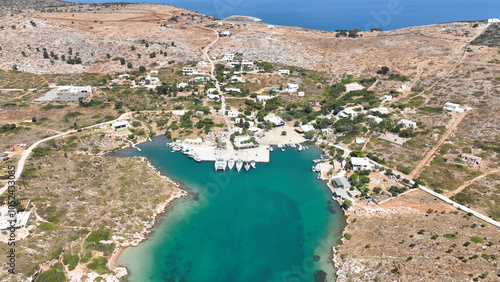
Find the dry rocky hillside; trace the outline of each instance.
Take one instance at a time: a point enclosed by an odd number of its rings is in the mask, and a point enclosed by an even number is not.
[[[201,48],[216,38],[213,31],[203,26],[211,26],[216,23],[212,18],[175,7],[155,5],[133,5],[118,4],[102,6],[74,6],[54,13],[32,12],[0,18],[0,37],[2,41],[1,64],[2,69],[11,69],[15,64],[19,70],[38,73],[101,72],[124,72],[128,66],[120,64],[119,58],[124,58],[134,66],[153,65],[165,66],[172,62],[187,62],[201,59]],[[244,59],[266,61],[342,74],[351,73],[358,75],[376,71],[383,64],[404,75],[430,77],[442,76],[461,56],[464,45],[483,30],[484,24],[473,27],[473,23],[451,23],[385,32],[366,32],[356,39],[335,37],[335,33],[280,26],[272,30],[262,23],[253,23],[249,28],[238,21],[235,26],[216,27],[218,31],[230,31],[231,36],[221,38],[209,55],[219,57],[226,53],[243,53]],[[82,65],[69,65],[61,59],[63,55],[81,58]],[[57,61],[53,56],[43,59],[43,48],[57,56]],[[149,58],[152,52],[156,52],[155,57]]]

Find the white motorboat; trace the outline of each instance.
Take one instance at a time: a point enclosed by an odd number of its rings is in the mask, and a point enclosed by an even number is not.
[[[243,165],[243,161],[240,159],[239,158],[236,162],[236,168],[238,172],[240,171]]]
[[[215,171],[219,171],[220,170],[225,171],[226,167],[227,164],[225,160],[221,159],[217,159],[215,163]]]
[[[282,146],[281,151],[284,152],[285,150],[284,146],[283,148]]]
[[[232,170],[235,164],[235,162],[233,158],[230,158],[227,164],[227,165],[230,171],[231,170]]]
[[[317,179],[321,180],[322,178],[322,177],[321,173],[318,173],[317,178]]]
[[[256,169],[254,168],[256,168],[256,164],[255,160],[252,160],[250,164],[252,168]]]
[[[246,162],[244,166],[245,170],[248,171],[249,170],[251,166],[250,166],[249,162]]]
[[[298,144],[298,151],[302,151],[303,149],[302,145],[300,144]]]
[[[192,158],[197,162],[201,162],[201,158],[197,155],[196,155]]]
[[[272,151],[274,150],[272,146],[270,146],[269,149],[270,152],[274,152]]]

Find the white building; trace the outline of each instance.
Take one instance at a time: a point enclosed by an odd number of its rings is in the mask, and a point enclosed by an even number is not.
[[[157,70],[152,70],[151,69],[150,74],[157,74],[160,72]]]
[[[393,96],[391,95],[385,95],[383,98],[384,101],[389,101],[393,99]]]
[[[285,123],[280,117],[273,115],[269,115],[271,114],[264,116],[264,121],[266,122],[270,122],[274,124],[276,126],[280,126],[285,124]]]
[[[183,67],[182,73],[183,71],[183,75],[192,75],[194,73],[195,69],[190,67],[185,67],[184,69]]]
[[[356,171],[366,169],[370,169],[372,168],[372,164],[370,163],[368,158],[364,157],[351,157],[351,162],[353,169],[353,171]]]
[[[123,79],[128,78],[131,76],[128,74],[122,74],[118,76],[120,77],[118,78]]]
[[[275,29],[275,26],[273,25],[269,25],[268,24],[267,29]]]
[[[367,115],[366,117],[370,119],[372,119],[377,123],[379,123],[383,121],[383,119],[379,117],[371,115]]]
[[[198,76],[193,79],[195,82],[200,82],[207,81],[209,80],[205,77],[202,77]]]
[[[358,144],[365,143],[366,141],[366,139],[361,137],[356,137],[355,139],[355,143]]]
[[[224,31],[220,33],[220,36],[229,36],[230,34],[230,32],[228,31]]]
[[[494,19],[488,19],[488,23],[499,23],[500,21],[500,19],[496,18],[492,18]]]
[[[288,75],[290,74],[290,70],[286,69],[280,69],[279,71],[278,69],[278,74],[281,75]]]
[[[209,65],[209,63],[204,61],[201,61],[197,63],[197,66],[200,67],[208,67]]]
[[[402,126],[406,128],[415,128],[416,126],[416,122],[410,121],[411,120],[402,119],[396,124]]]
[[[315,131],[314,130],[314,126],[311,124],[307,124],[305,125],[301,125],[300,128],[302,130],[305,132]]]
[[[252,68],[254,67],[254,63],[250,61],[242,61],[241,63],[242,67],[247,67]]]
[[[173,110],[172,113],[174,115],[182,116],[183,115],[187,112],[183,110]]]
[[[130,126],[130,123],[127,121],[117,121],[113,123],[112,123],[111,127],[116,131],[121,129],[125,129]]]
[[[378,108],[374,108],[369,110],[373,112],[378,112],[382,114],[388,114],[389,112],[387,108],[385,107],[382,107]]]
[[[228,62],[226,66],[231,67],[229,68],[234,68],[236,66],[242,64],[239,62]]]
[[[287,84],[287,87],[288,91],[297,91],[299,89],[299,85],[297,84],[296,84],[291,83]]]
[[[257,95],[256,100],[256,102],[265,102],[270,99],[274,98],[276,96],[264,95]]]
[[[351,109],[345,109],[341,111],[337,114],[338,119],[339,118],[347,118],[354,119],[357,115],[357,113]]]
[[[180,83],[176,85],[178,86],[176,87],[181,88],[185,88],[190,85],[187,83]]]
[[[463,108],[458,104],[453,103],[449,102],[446,102],[443,107],[444,110],[452,111],[455,112],[460,113],[464,112],[465,109]]]
[[[223,60],[228,61],[232,61],[234,58],[234,54],[225,54],[223,58]]]
[[[208,90],[207,88],[207,93],[210,94],[211,94],[217,91],[217,89],[215,88],[209,88]]]
[[[31,211],[21,212],[17,212],[17,210],[15,209],[11,209],[10,210],[8,206],[4,206],[0,208],[0,230],[3,230],[11,228],[18,228],[27,227],[29,223],[31,215]]]
[[[160,81],[157,77],[153,77],[149,75],[147,75],[145,79],[145,80],[149,80],[150,82],[150,84],[156,84],[160,82]]]
[[[241,93],[241,90],[238,88],[225,88],[225,91],[228,92],[234,92]]]
[[[305,96],[305,92],[301,91],[299,91],[298,94],[299,97],[304,97]]]
[[[227,116],[231,118],[235,117],[234,118],[238,117],[239,113],[240,112],[234,111],[228,111],[228,112]]]
[[[222,22],[218,22],[217,25],[218,26],[223,26],[223,23]]]
[[[232,76],[230,79],[231,82],[241,83],[245,83],[245,79],[240,76]]]

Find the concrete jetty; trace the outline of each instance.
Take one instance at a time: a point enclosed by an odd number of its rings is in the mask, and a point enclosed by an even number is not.
[[[236,150],[230,145],[221,148],[217,148],[214,142],[206,141],[207,142],[190,143],[182,141],[179,141],[174,144],[183,147],[183,150],[187,150],[191,153],[196,155],[203,161],[215,161],[218,159],[223,159],[227,161],[232,157],[235,161],[239,159],[245,162],[249,162],[253,160],[260,163],[268,163],[270,158],[269,145],[260,145],[254,148],[240,149]]]

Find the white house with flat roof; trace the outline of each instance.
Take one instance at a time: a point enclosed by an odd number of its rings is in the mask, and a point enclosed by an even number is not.
[[[231,118],[236,117],[238,117],[239,113],[240,112],[234,111],[228,111],[228,112],[227,116]]]
[[[288,84],[287,85],[287,90],[290,91],[297,91],[299,89],[299,85],[298,84],[290,83]]]
[[[275,29],[275,26],[273,25],[268,25],[267,28],[270,29]]]
[[[389,112],[387,108],[385,107],[382,107],[378,108],[373,108],[369,110],[373,112],[378,112],[382,114],[388,114]]]
[[[200,67],[208,67],[209,65],[209,63],[204,61],[201,61],[197,63],[197,66]]]
[[[256,100],[256,102],[265,102],[270,99],[274,98],[276,96],[264,95],[257,95]]]
[[[280,117],[273,115],[269,114],[264,117],[264,121],[266,122],[270,122],[274,124],[276,126],[280,126],[285,124],[285,123]]]
[[[305,96],[305,92],[303,91],[299,91],[298,94],[299,97],[304,97]]]
[[[230,32],[228,31],[224,31],[220,33],[220,36],[229,36],[230,34]]]
[[[415,122],[409,120],[403,119],[402,119],[396,124],[402,126],[406,128],[415,128],[417,126]]]
[[[223,58],[223,60],[227,61],[231,61],[233,60],[235,55],[233,54],[225,54]]]
[[[372,168],[372,164],[370,163],[368,158],[364,157],[351,157],[351,162],[353,169],[353,171],[356,171],[365,169],[367,170]]]
[[[191,67],[184,67],[182,71],[183,73],[183,75],[192,75],[194,73],[195,69]]]
[[[278,69],[278,74],[281,75],[288,75],[290,74],[290,70],[286,69],[280,69],[279,71]]]
[[[354,119],[357,115],[357,114],[354,110],[350,109],[345,109],[341,111],[337,114],[338,119],[339,118],[347,118]]]
[[[151,69],[150,74],[157,74],[160,72],[157,70],[152,70]]]
[[[488,19],[488,23],[499,23],[500,21],[500,19],[496,18],[491,18],[493,19]]]
[[[385,101],[389,101],[393,99],[393,96],[391,95],[384,95],[383,100]]]
[[[443,107],[444,110],[446,110],[454,112],[460,113],[464,112],[465,109],[463,108],[458,104],[453,103],[449,102],[446,102]]]
[[[371,115],[367,115],[366,117],[370,119],[372,119],[377,123],[379,123],[383,121],[383,119],[379,117]]]
[[[112,122],[111,126],[113,129],[113,130],[117,131],[121,129],[125,129],[130,126],[130,123],[127,121],[117,121],[113,123]]]
[[[253,67],[254,65],[254,63],[250,61],[242,61],[241,63],[242,67]]]

